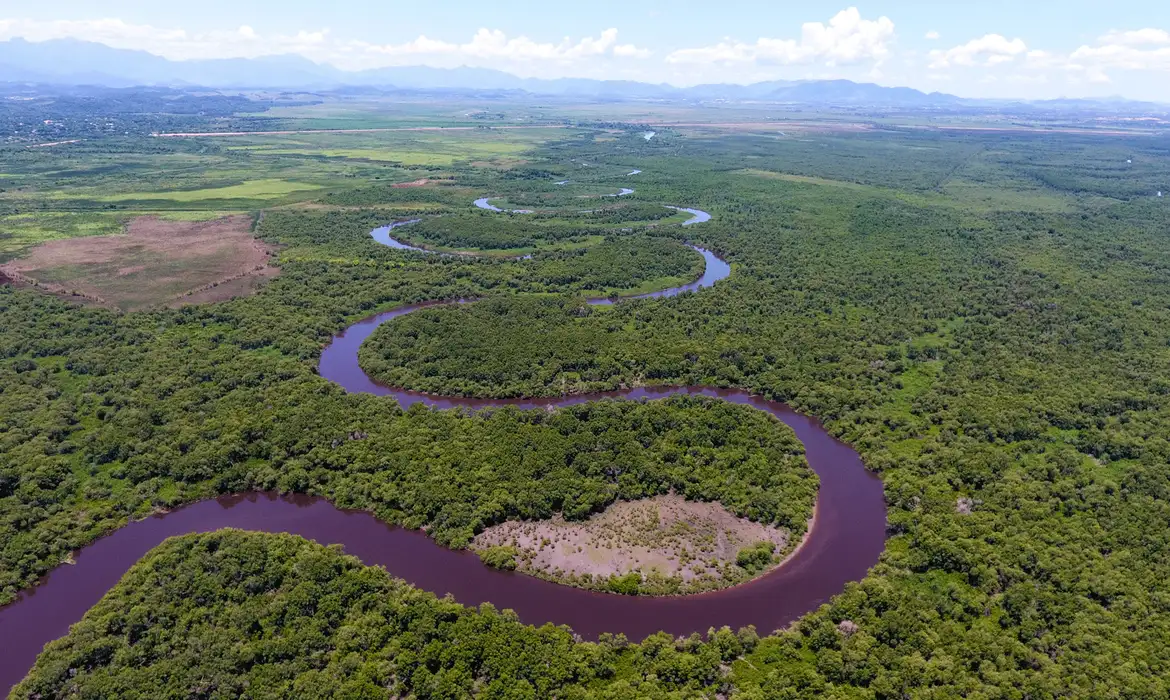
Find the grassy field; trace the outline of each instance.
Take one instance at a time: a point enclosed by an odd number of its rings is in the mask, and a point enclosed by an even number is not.
[[[0,217],[0,263],[8,260],[33,246],[51,240],[118,233],[123,225],[117,216],[103,213],[91,213],[83,214],[52,212],[39,212],[4,216]]]
[[[274,276],[276,270],[268,265],[269,249],[252,238],[250,217],[237,215],[208,221],[171,221],[149,216],[132,218],[123,235],[86,237],[56,240],[39,245],[26,256],[6,263],[0,270],[7,276],[45,291],[126,311],[145,309],[162,303],[181,304],[186,296],[197,294],[202,301],[222,300],[249,293],[263,280]]]
[[[68,144],[56,149],[11,149],[0,194],[0,262],[10,261],[9,270],[25,282],[59,294],[65,294],[126,310],[171,302],[211,283],[224,283],[257,264],[241,247],[177,256],[157,248],[162,239],[152,234],[148,243],[122,234],[144,221],[159,234],[192,230],[181,226],[270,209],[301,207],[305,211],[341,211],[361,206],[353,191],[376,190],[380,208],[404,215],[435,214],[468,208],[473,198],[485,193],[476,184],[497,179],[496,172],[526,164],[530,154],[556,141],[580,138],[582,132],[562,128],[503,130],[476,128],[456,131],[386,132],[351,134],[307,134],[186,139],[152,139],[131,143],[120,140]],[[546,249],[572,252],[597,245],[612,226],[594,226],[571,240],[552,245],[490,245],[480,249],[445,245],[432,246],[442,252],[470,252],[491,257],[514,257]],[[638,282],[635,291],[647,291],[688,280],[672,277]],[[296,246],[287,252],[291,260],[319,259],[322,253]],[[190,299],[211,301],[229,296],[227,285],[218,294],[201,291]],[[360,118],[361,110],[340,110],[330,118]],[[232,279],[232,289],[247,294],[255,285]],[[59,243],[99,236],[93,243]],[[593,186],[591,191],[617,191],[613,186]],[[601,170],[587,175],[605,177]]]
[[[563,129],[504,130],[478,129],[467,131],[423,132],[392,132],[349,134],[292,134],[285,136],[263,136],[233,137],[223,140],[229,151],[244,151],[256,156],[303,156],[394,163],[406,166],[450,166],[459,162],[481,162],[499,166],[508,166],[523,163],[523,153],[566,135]]]
[[[0,149],[6,167],[0,182],[0,262],[10,259],[45,241],[117,233],[135,216],[154,215],[173,221],[198,221],[286,205],[335,206],[325,195],[365,184],[408,182],[457,171],[474,179],[479,166],[487,170],[522,164],[525,154],[556,136],[565,136],[564,129],[505,132],[478,130],[436,133],[295,136],[246,139],[152,140],[131,145],[118,140],[72,144],[53,149]],[[445,204],[414,195],[409,202],[386,205],[410,211],[433,211]]]
[[[111,202],[162,200],[187,203],[209,200],[235,200],[278,199],[293,193],[321,189],[318,185],[275,179],[245,181],[239,184],[226,187],[158,192],[127,193],[103,197],[100,201]]]

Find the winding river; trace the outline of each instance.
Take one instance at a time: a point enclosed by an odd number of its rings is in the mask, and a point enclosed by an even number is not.
[[[881,481],[865,469],[857,452],[829,435],[817,420],[797,413],[785,405],[738,390],[697,387],[653,387],[589,395],[523,400],[485,400],[435,396],[383,386],[365,374],[358,365],[358,347],[379,325],[429,305],[421,303],[378,314],[349,326],[323,350],[318,373],[346,390],[393,397],[405,407],[417,403],[440,409],[514,405],[523,408],[560,407],[606,398],[656,399],[679,394],[701,394],[765,410],[792,428],[804,446],[809,464],[820,478],[815,521],[798,550],[780,568],[752,581],[726,590],[680,597],[632,597],[576,589],[513,572],[498,571],[483,565],[474,553],[443,548],[421,532],[389,526],[368,513],[341,510],[321,498],[255,493],[220,497],[133,522],[73,554],[73,565],[60,565],[11,604],[0,609],[0,688],[13,686],[22,679],[45,644],[64,635],[139,559],[169,536],[234,527],[257,531],[293,533],[326,544],[338,544],[367,564],[384,566],[390,573],[416,586],[472,606],[487,601],[501,609],[512,608],[523,622],[566,624],[589,639],[603,632],[623,633],[635,641],[660,630],[679,636],[714,627],[755,625],[762,634],[789,624],[843,590],[846,583],[862,578],[877,561],[885,545],[886,510]],[[696,247],[708,264],[701,278],[686,286],[642,296],[667,297],[713,285],[731,274],[728,264],[709,251]],[[393,248],[411,248],[390,238],[390,226],[374,237]],[[701,210],[679,209],[692,214],[691,224],[711,219]],[[612,303],[605,299],[591,299],[594,304]]]
[[[474,205],[478,208],[500,213],[526,214],[530,214],[534,213],[533,210],[517,209],[509,210],[505,210],[490,204],[488,196],[474,201]]]

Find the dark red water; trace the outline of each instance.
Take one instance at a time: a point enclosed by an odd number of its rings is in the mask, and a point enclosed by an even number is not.
[[[421,307],[412,306],[380,314],[350,326],[322,352],[319,374],[351,391],[393,396],[404,406],[420,402],[436,408],[476,408],[506,404],[527,407],[565,406],[610,397],[653,399],[678,394],[703,394],[765,410],[791,426],[804,445],[809,464],[820,477],[815,524],[800,548],[783,566],[756,580],[727,590],[691,596],[663,598],[632,597],[584,591],[484,566],[474,554],[444,549],[419,532],[389,526],[366,513],[341,511],[322,499],[254,493],[202,502],[125,526],[75,554],[75,565],[61,565],[13,603],[0,609],[0,687],[10,687],[24,677],[45,644],[64,635],[137,560],[168,537],[229,527],[296,534],[326,544],[339,544],[367,564],[383,566],[393,575],[439,595],[450,593],[462,604],[486,603],[515,610],[523,622],[565,624],[589,639],[603,632],[623,633],[636,640],[661,629],[677,636],[714,627],[755,625],[762,633],[782,627],[841,593],[847,582],[862,578],[884,550],[886,511],[881,481],[866,470],[853,449],[829,436],[817,420],[798,414],[784,405],[736,390],[701,388],[649,388],[561,398],[501,401],[435,397],[378,385],[359,368],[356,354],[361,343],[380,324]],[[719,262],[689,288],[707,287],[730,273],[726,263],[703,251]],[[654,296],[668,296],[681,290],[669,290]]]
[[[341,511],[322,499],[255,493],[206,501],[130,524],[76,553],[74,566],[60,566],[16,602],[0,609],[0,688],[16,684],[25,675],[45,643],[64,635],[138,559],[169,536],[232,527],[268,532],[287,532],[328,544],[339,544],[367,564],[383,566],[393,575],[438,594],[450,593],[462,604],[488,603],[515,610],[523,622],[567,624],[584,637],[594,638],[601,632],[620,632],[636,640],[660,629],[678,635],[729,624],[732,628],[752,624],[764,632],[782,627],[829,600],[848,582],[862,578],[884,549],[886,512],[880,479],[866,471],[854,450],[829,436],[815,419],[796,414],[783,405],[729,390],[693,389],[642,389],[622,394],[630,398],[656,398],[679,393],[701,393],[767,410],[791,426],[804,444],[809,463],[821,478],[815,524],[799,551],[777,571],[735,588],[700,595],[666,598],[631,597],[585,591],[486,567],[473,553],[453,551],[436,544],[420,532],[391,527],[366,513]],[[574,397],[566,401],[510,402],[522,405],[567,405],[599,397]],[[469,405],[444,399],[439,405]]]

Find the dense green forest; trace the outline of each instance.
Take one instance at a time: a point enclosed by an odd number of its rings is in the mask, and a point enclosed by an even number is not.
[[[633,228],[658,223],[670,218],[681,219],[676,213],[659,204],[623,202],[616,206],[609,206],[583,211],[562,211],[540,212],[524,216],[504,216],[484,211],[446,216],[426,217],[409,228],[397,231],[399,239],[413,244],[444,249],[531,249],[559,244],[588,242],[591,237],[617,233],[633,233]]]
[[[55,697],[61,694],[118,698],[237,697],[460,698],[472,693],[484,698],[684,698],[729,685],[727,664],[762,647],[755,630],[719,630],[707,640],[656,635],[637,645],[610,635],[595,643],[577,643],[567,628],[526,626],[488,605],[471,609],[413,588],[334,550],[287,535],[262,535],[226,530],[171,539],[138,563],[69,636],[50,645],[31,676],[13,692],[15,697]],[[792,652],[792,645],[769,645]]]
[[[156,670],[172,667],[178,695],[213,677],[230,697],[242,678],[314,694],[518,697],[956,698],[1164,697],[1170,668],[1170,208],[1152,193],[1170,190],[1170,148],[1165,139],[894,130],[849,135],[813,133],[803,140],[749,135],[679,135],[647,142],[634,132],[604,140],[572,134],[535,152],[558,175],[577,162],[639,165],[638,201],[698,206],[716,217],[699,227],[662,226],[586,248],[594,273],[561,272],[576,259],[563,250],[524,261],[451,258],[390,251],[369,240],[369,222],[470,211],[462,186],[503,197],[534,191],[531,183],[469,169],[458,185],[398,190],[365,181],[319,194],[320,202],[380,210],[271,210],[258,225],[261,237],[282,244],[282,273],[257,296],[205,307],[122,315],[74,306],[27,291],[0,289],[0,566],[6,598],[93,537],[126,519],[216,493],[252,488],[308,491],[412,525],[451,520],[435,537],[458,547],[478,523],[565,507],[594,508],[626,493],[658,493],[690,478],[685,471],[660,470],[675,435],[653,428],[652,413],[704,436],[700,413],[726,416],[705,435],[784,455],[780,501],[748,470],[738,491],[703,476],[695,488],[746,512],[788,523],[806,513],[812,482],[785,428],[712,404],[595,404],[539,417],[509,410],[472,418],[346,394],[314,374],[315,362],[329,336],[369,312],[418,301],[484,298],[474,305],[430,309],[387,323],[362,348],[363,364],[398,383],[448,393],[513,396],[656,382],[741,386],[821,418],[881,474],[890,510],[888,550],[872,573],[786,632],[718,633],[709,639],[575,642],[569,631],[525,627],[501,614],[435,601],[337,555],[289,538],[228,533],[172,541],[141,564],[83,625],[46,655],[22,693],[130,693]],[[613,451],[642,438],[630,416],[648,416],[642,490],[622,491],[582,470],[562,484],[545,473],[496,474],[481,483],[456,478],[489,442],[505,464],[511,430],[548,436],[550,454],[563,456],[573,438],[613,434]],[[590,310],[579,302],[618,259],[638,261],[613,286],[684,274],[694,263],[682,240],[718,250],[736,266],[730,279],[696,293]],[[253,640],[228,654],[196,652],[214,624]],[[240,598],[243,579],[207,572],[208,556],[263,580],[264,597]],[[643,259],[659,243],[675,246],[677,261]],[[524,498],[485,510],[498,489],[517,494]],[[410,487],[429,472],[443,483],[427,493]],[[717,464],[718,445],[694,464]]]
[[[6,500],[1,567],[4,599],[93,537],[130,517],[210,495],[256,489],[324,495],[339,506],[369,510],[388,522],[423,528],[444,546],[465,547],[482,528],[507,519],[583,518],[613,502],[675,492],[694,499],[721,502],[733,512],[801,534],[811,513],[817,484],[790,429],[763,412],[702,397],[678,397],[654,402],[602,401],[550,412],[502,409],[480,414],[401,409],[391,401],[344,393],[270,351],[244,350],[226,340],[220,325],[190,312],[174,314],[168,340],[151,344],[147,332],[109,314],[89,318],[57,303],[4,291],[6,329],[34,325],[5,335],[5,348],[38,347],[39,352],[1,368],[5,414],[0,495]]]
[[[498,261],[474,256],[438,256],[398,250],[374,244],[369,235],[371,229],[402,218],[379,210],[341,211],[322,212],[283,211],[266,214],[257,229],[260,237],[284,248],[282,259],[287,263],[346,263],[370,268],[375,274],[392,275],[412,265],[403,258],[411,258],[415,269],[442,274],[447,271],[467,291],[460,296],[477,296],[487,292],[558,293],[569,291],[582,295],[601,297],[650,291],[687,283],[701,276],[705,264],[700,254],[668,238],[614,234],[593,240],[585,247],[536,251],[530,259]],[[394,230],[395,234],[413,229],[414,224]],[[501,247],[493,242],[486,245],[491,248]]]
[[[621,389],[680,375],[662,367],[677,360],[651,337],[638,345],[626,345],[614,331],[636,318],[638,302],[624,304],[619,319],[613,307],[592,307],[579,297],[545,297],[509,296],[492,298],[476,304],[423,309],[382,327],[364,344],[359,356],[364,371],[387,384],[440,394],[505,398],[527,396],[573,394]]]

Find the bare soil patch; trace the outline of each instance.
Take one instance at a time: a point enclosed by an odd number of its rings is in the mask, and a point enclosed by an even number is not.
[[[431,182],[431,180],[427,178],[422,178],[413,181],[393,184],[391,188],[409,188],[425,186]]]
[[[251,271],[239,277],[214,283],[201,289],[191,291],[168,303],[171,308],[224,301],[239,297],[248,296],[257,292],[264,282],[275,277],[279,274],[279,268],[273,267],[265,267],[258,270]]]
[[[140,217],[130,221],[123,234],[49,241],[33,249],[27,256],[0,266],[4,275],[48,292],[129,311],[161,305],[218,301],[253,292],[259,282],[276,274],[276,269],[270,266],[272,248],[252,237],[250,217],[237,215],[209,221],[170,221],[154,217]]]
[[[471,549],[482,551],[492,547],[511,547],[517,550],[516,562],[518,571],[586,587],[606,589],[608,580],[638,571],[647,580],[660,581],[659,593],[688,593],[727,587],[748,579],[763,571],[748,572],[736,565],[739,550],[765,541],[775,546],[775,561],[762,570],[773,569],[794,546],[789,531],[736,516],[718,503],[688,501],[676,494],[629,502],[619,502],[585,521],[571,522],[558,515],[549,520],[500,523],[487,529],[474,538]]]

